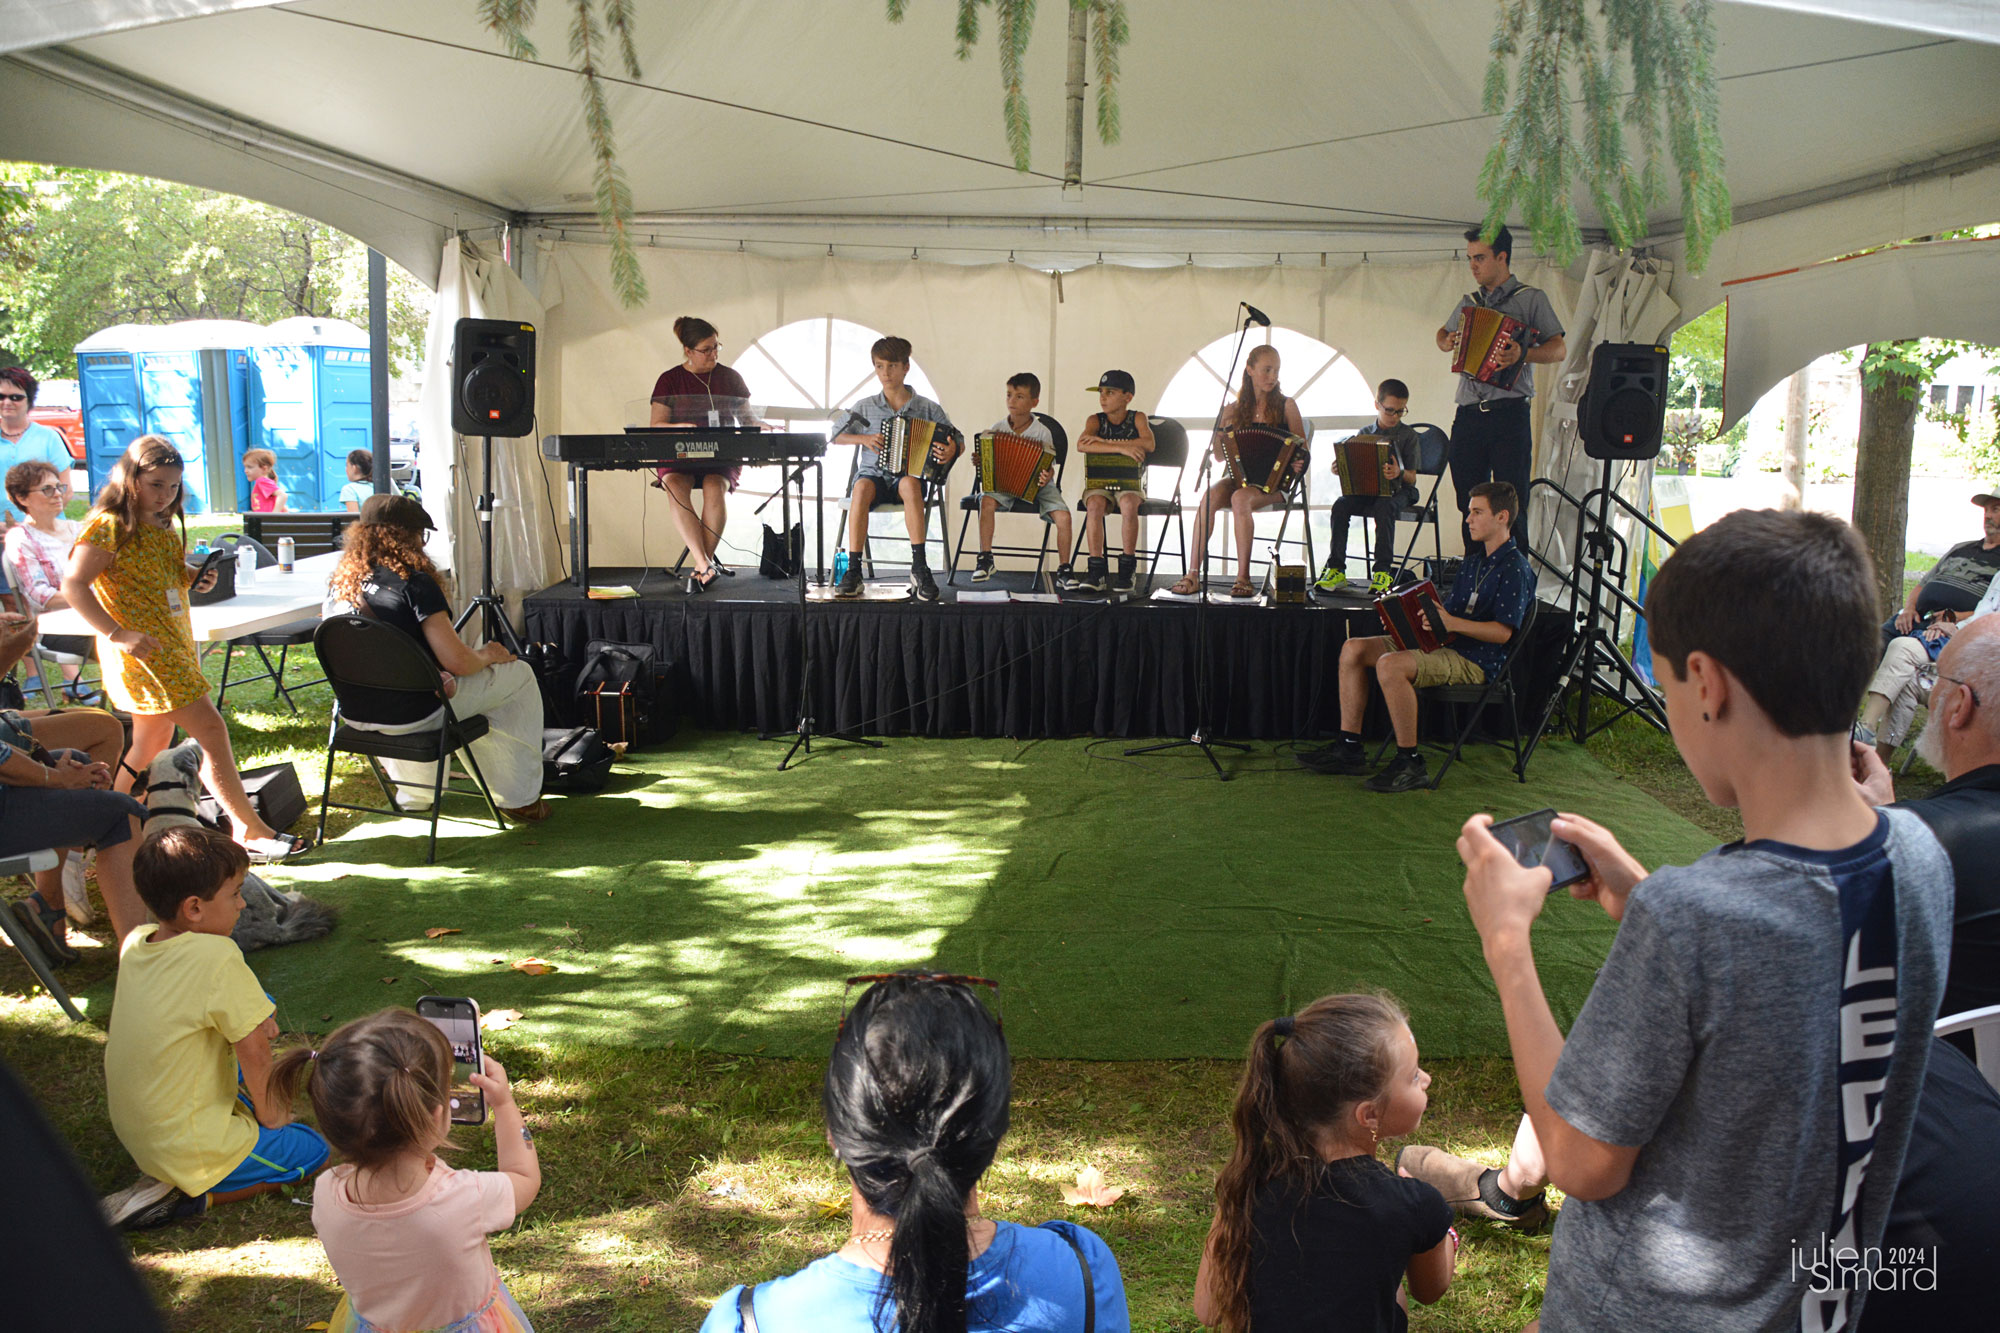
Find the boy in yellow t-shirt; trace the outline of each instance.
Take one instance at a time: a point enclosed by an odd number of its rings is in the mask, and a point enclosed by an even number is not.
[[[108,1222],[122,1229],[141,1229],[200,1214],[213,1204],[254,1196],[305,1179],[326,1162],[329,1147],[316,1130],[293,1122],[289,1107],[272,1097],[268,1084],[276,1026],[273,1005],[230,934],[243,905],[240,890],[249,865],[245,852],[225,835],[198,827],[176,827],[149,836],[134,855],[133,876],[138,894],[160,923],[133,929],[122,945],[105,1065],[109,1110],[114,1130],[144,1175],[138,1183],[103,1201]]]

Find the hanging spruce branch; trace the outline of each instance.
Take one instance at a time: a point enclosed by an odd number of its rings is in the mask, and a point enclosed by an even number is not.
[[[1665,194],[1664,147],[1678,180],[1688,268],[1699,273],[1716,238],[1730,226],[1730,203],[1719,131],[1719,101],[1713,63],[1715,41],[1711,0],[1501,0],[1484,93],[1485,110],[1501,121],[1479,179],[1478,194],[1487,204],[1485,227],[1490,236],[1517,207],[1539,250],[1567,265],[1583,246],[1573,193],[1580,174],[1614,244],[1630,247],[1648,234],[1647,210]],[[1642,159],[1636,168],[1627,151],[1628,138],[1636,141]],[[1582,130],[1573,127],[1572,103],[1582,107]],[[1602,17],[1601,28],[1592,23],[1592,8]]]
[[[603,84],[598,75],[608,32],[617,45],[619,61],[630,78],[641,76],[633,39],[633,0],[567,0],[571,10],[569,50],[582,82],[585,127],[594,160],[594,199],[599,218],[610,239],[612,280],[622,304],[636,308],[647,300],[647,287],[632,244],[632,196],[628,180],[617,162],[613,129]],[[478,19],[501,39],[511,57],[537,60],[539,54],[528,34],[539,0],[476,0]]]
[[[955,32],[956,54],[960,60],[969,60],[980,39],[980,7],[989,4],[993,10],[998,33],[1000,72],[1003,91],[1003,119],[1010,153],[1019,172],[1030,170],[1031,123],[1023,88],[1025,60],[1034,20],[1037,0],[957,0]],[[1117,95],[1120,51],[1129,39],[1129,21],[1124,0],[1068,0],[1072,9],[1089,14],[1093,66],[1097,83],[1096,117],[1100,142],[1110,144],[1118,142],[1120,125]],[[889,22],[901,22],[907,10],[907,0],[885,0]]]

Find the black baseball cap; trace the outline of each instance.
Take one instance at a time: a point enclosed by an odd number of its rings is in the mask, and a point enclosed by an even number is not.
[[[1091,387],[1090,392],[1095,393],[1105,389],[1110,389],[1136,394],[1136,385],[1133,376],[1127,371],[1114,369],[1104,372],[1096,385]]]
[[[364,500],[360,505],[357,523],[371,526],[390,526],[417,533],[435,529],[437,525],[419,502],[401,494],[375,494]]]

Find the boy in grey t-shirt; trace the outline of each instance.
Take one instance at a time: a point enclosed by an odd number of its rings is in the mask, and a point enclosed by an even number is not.
[[[1847,525],[1819,515],[1742,510],[1684,542],[1654,583],[1647,610],[1669,722],[1683,758],[1712,801],[1741,809],[1746,840],[1649,876],[1604,828],[1569,814],[1554,829],[1582,850],[1593,874],[1570,891],[1621,921],[1616,942],[1566,1041],[1537,981],[1528,934],[1550,884],[1547,871],[1522,869],[1475,815],[1460,837],[1467,901],[1504,1008],[1523,1098],[1552,1181],[1570,1196],[1556,1230],[1542,1315],[1543,1329],[1831,1330],[1854,1327],[1869,1282],[1895,1279],[1869,1258],[1844,1268],[1826,1259],[1837,1224],[1862,1254],[1880,1240],[1908,1139],[1945,972],[1951,913],[1951,869],[1934,837],[1915,819],[1869,808],[1855,787],[1847,728],[1875,656],[1875,588],[1865,550]]]

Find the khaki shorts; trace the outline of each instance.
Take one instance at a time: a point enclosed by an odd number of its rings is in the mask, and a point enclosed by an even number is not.
[[[1416,688],[1427,688],[1446,685],[1481,685],[1486,679],[1483,669],[1451,648],[1445,647],[1433,651],[1415,653],[1415,672],[1413,684]]]

